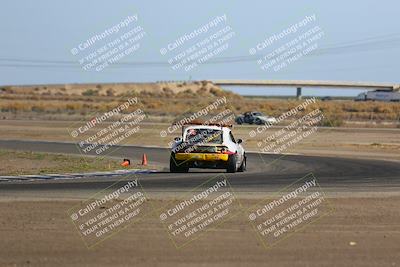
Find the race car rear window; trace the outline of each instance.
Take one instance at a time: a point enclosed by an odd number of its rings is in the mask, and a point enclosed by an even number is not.
[[[186,141],[192,143],[211,143],[222,144],[223,140],[222,132],[221,130],[207,129],[187,129],[186,132]]]

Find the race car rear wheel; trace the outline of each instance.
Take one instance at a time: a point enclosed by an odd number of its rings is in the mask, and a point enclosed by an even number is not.
[[[246,170],[247,166],[247,159],[245,155],[244,156],[244,157],[241,165],[238,170],[238,172],[244,172]]]
[[[171,153],[170,160],[170,172],[173,173],[187,173],[189,171],[189,167],[185,164],[181,162],[176,160],[174,155],[175,154]]]
[[[230,155],[228,160],[227,167],[226,169],[228,173],[235,173],[237,171],[237,167],[236,166],[237,160],[236,155]]]

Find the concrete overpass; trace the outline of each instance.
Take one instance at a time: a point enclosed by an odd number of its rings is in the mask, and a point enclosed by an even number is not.
[[[281,87],[297,87],[297,97],[301,99],[301,93],[302,87],[311,87],[326,88],[349,89],[375,89],[383,90],[387,91],[400,90],[400,84],[388,83],[359,82],[339,81],[326,81],[304,80],[216,80],[212,81],[215,85],[224,86],[265,86],[274,87],[272,86]]]

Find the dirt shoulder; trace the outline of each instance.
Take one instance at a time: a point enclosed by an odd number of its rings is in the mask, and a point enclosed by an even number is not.
[[[397,266],[400,262],[398,247],[400,240],[400,233],[398,225],[400,215],[397,211],[400,204],[400,197],[370,197],[368,198],[329,198],[335,209],[331,214],[308,226],[268,250],[263,247],[244,216],[236,216],[214,230],[207,232],[198,239],[182,249],[176,250],[156,215],[149,216],[140,222],[129,226],[114,236],[92,249],[87,249],[66,213],[68,209],[80,202],[71,200],[45,201],[34,200],[26,201],[12,201],[0,198],[0,223],[1,227],[0,266],[167,266],[202,266],[206,264],[214,266],[252,266],[256,265],[271,266]],[[241,199],[243,207],[251,206],[256,200],[247,200]]]
[[[0,176],[16,175],[43,174],[66,173],[87,172],[96,171],[94,172],[119,170],[126,168],[121,166],[122,159],[107,158],[101,157],[95,157],[49,153],[26,151],[17,151],[0,149]],[[154,165],[144,166],[132,162],[132,165],[128,167],[137,169],[146,168],[156,169],[160,167]]]

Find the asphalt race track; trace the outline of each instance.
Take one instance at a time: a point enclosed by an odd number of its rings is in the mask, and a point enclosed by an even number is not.
[[[326,190],[343,191],[365,191],[369,192],[378,191],[397,190],[400,186],[400,166],[396,162],[341,158],[308,156],[300,155],[276,155],[252,153],[248,153],[248,170],[243,173],[228,174],[223,170],[211,170],[191,169],[189,174],[173,174],[168,172],[169,150],[165,148],[154,148],[131,146],[121,146],[109,156],[130,159],[134,162],[139,162],[142,154],[146,153],[150,164],[156,163],[165,167],[165,172],[138,175],[142,186],[149,190],[170,190],[185,191],[193,188],[219,173],[227,176],[233,188],[238,191],[249,192],[275,191],[281,189],[307,174],[313,173],[322,187]],[[37,189],[44,190],[73,190],[82,189],[101,190],[121,179],[121,177],[112,177],[92,178],[88,177],[84,179],[35,181],[24,182],[18,181],[8,181],[0,183],[0,190],[33,190]],[[66,143],[31,141],[0,141],[0,148],[6,149],[25,150],[60,153],[80,154],[76,144]]]

